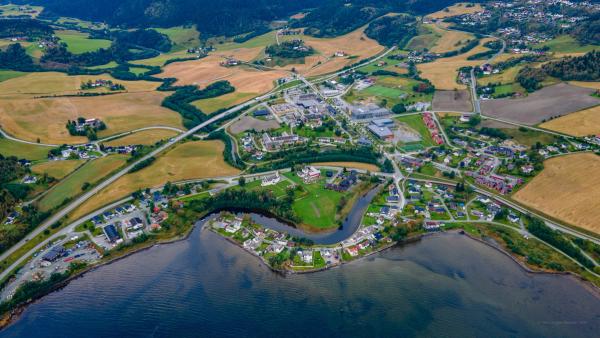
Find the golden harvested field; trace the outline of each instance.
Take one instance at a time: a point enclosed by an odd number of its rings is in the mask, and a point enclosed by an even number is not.
[[[57,179],[62,179],[73,171],[80,166],[86,162],[85,160],[65,160],[63,161],[49,161],[42,163],[33,165],[31,168],[31,171],[36,174],[41,175],[46,174]]]
[[[591,135],[595,135],[600,134],[600,106],[596,106],[588,109],[566,115],[541,124],[539,127],[570,135],[581,137]]]
[[[459,31],[442,29],[434,25],[428,25],[436,34],[440,36],[437,40],[434,45],[431,49],[432,52],[437,53],[443,53],[455,50],[457,50],[466,44],[468,40],[474,39],[473,35],[469,33]]]
[[[219,63],[229,57],[244,61],[250,61],[256,58],[261,52],[262,48],[259,47],[255,48],[242,48],[214,53],[202,59],[190,61],[171,63],[164,68],[164,72],[157,76],[165,78],[171,77],[179,79],[175,84],[182,85],[196,85],[203,88],[212,83],[221,80],[228,80],[239,92],[246,93],[260,94],[270,91],[274,86],[274,81],[288,74],[284,71],[261,71],[253,69],[249,67],[222,67]]]
[[[475,13],[483,11],[483,9],[480,4],[472,4],[471,3],[472,7],[467,7],[467,3],[458,3],[445,9],[428,15],[427,18],[437,19],[441,19],[460,15],[467,14]]]
[[[342,167],[359,169],[368,170],[372,172],[378,172],[381,170],[375,165],[366,163],[356,162],[320,162],[311,164],[318,166],[323,166]]]
[[[560,220],[595,233],[600,234],[600,224],[598,220],[600,216],[600,175],[600,156],[590,153],[557,157],[546,161],[544,170],[523,188],[516,193],[513,197],[516,201],[541,211]]]
[[[139,171],[125,175],[82,205],[70,215],[68,219],[76,219],[113,201],[126,196],[139,189],[160,186],[166,183],[196,178],[220,177],[221,176],[236,175],[240,171],[226,164],[222,155],[225,146],[219,141],[195,141],[178,145],[160,157],[150,166]]]
[[[162,125],[182,128],[181,116],[176,112],[161,106],[162,99],[170,93],[158,92],[139,92],[137,93],[126,93],[103,96],[87,97],[67,97],[36,99],[27,98],[5,99],[0,100],[0,124],[6,132],[16,137],[35,142],[38,137],[42,143],[60,144],[65,143],[71,144],[85,142],[88,138],[70,136],[65,126],[68,119],[73,120],[81,116],[89,118],[98,118],[106,123],[107,129],[99,133],[99,138],[148,126]]]
[[[600,82],[593,82],[575,81],[568,81],[568,83],[576,86],[594,89],[600,90]]]
[[[170,138],[179,134],[176,131],[167,129],[151,129],[141,131],[122,137],[105,142],[104,141],[104,145],[109,146],[115,146],[138,145],[152,145],[161,140]]]
[[[30,73],[24,76],[4,81],[0,83],[0,98],[13,98],[58,95],[76,94],[81,91],[80,86],[82,82],[99,79],[110,80],[122,84],[126,87],[127,92],[145,92],[154,90],[161,84],[156,82],[142,81],[125,81],[117,80],[106,74],[96,75],[82,75],[70,76],[63,73],[53,72],[40,72],[36,73]],[[109,90],[102,88],[93,91],[99,92]]]
[[[481,84],[486,85],[489,83],[497,83],[506,84],[515,82],[515,79],[518,73],[523,66],[516,66],[507,69],[500,73],[482,77],[477,81]]]
[[[473,55],[488,50],[487,48],[482,46],[486,42],[494,39],[489,38],[481,40],[480,44],[467,53],[447,58],[441,58],[429,63],[418,64],[417,67],[420,72],[422,77],[430,80],[435,87],[439,90],[467,89],[465,85],[459,84],[456,81],[458,68],[468,66],[474,66],[482,64],[482,60],[467,60],[468,56]]]

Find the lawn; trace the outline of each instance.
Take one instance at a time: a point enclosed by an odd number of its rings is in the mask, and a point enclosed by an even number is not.
[[[313,229],[322,230],[334,228],[338,226],[336,218],[337,212],[337,206],[344,195],[348,195],[351,193],[342,193],[330,190],[324,188],[324,178],[313,184],[306,184],[294,173],[286,173],[285,175],[304,189],[306,193],[294,201],[293,206],[293,210],[300,218],[303,225]]]
[[[97,50],[101,48],[108,48],[111,44],[111,40],[99,39],[90,39],[89,34],[76,31],[72,30],[62,30],[60,31],[56,31],[55,35],[60,38],[62,42],[66,43],[69,51],[75,54],[81,54],[87,52],[92,52]]]
[[[405,93],[405,92],[399,89],[386,87],[379,85],[374,85],[362,91],[363,93],[375,96],[386,97],[386,98],[395,99],[399,98],[399,96]]]
[[[49,161],[33,165],[31,169],[32,172],[39,175],[47,174],[48,176],[53,177],[60,180],[72,172],[77,168],[86,162],[85,160],[65,160],[63,161]]]
[[[86,164],[69,177],[62,181],[48,192],[42,199],[38,201],[38,207],[43,211],[50,210],[60,205],[65,199],[72,198],[78,195],[82,192],[82,185],[86,182],[93,184],[98,182],[107,175],[125,164],[127,156],[121,155],[112,155],[91,161]]]
[[[106,204],[129,195],[139,189],[161,186],[168,182],[173,182],[190,179],[197,179],[233,175],[240,171],[228,165],[223,158],[224,144],[219,141],[193,141],[177,145],[159,157],[149,166],[141,170],[125,175],[106,188],[101,191],[95,196],[83,204],[71,214],[69,218],[74,220]]]
[[[515,128],[503,128],[502,131],[510,136],[517,142],[521,144],[529,147],[539,142],[543,144],[548,144],[552,143],[556,141],[556,136],[543,132],[528,129],[525,131]]]
[[[397,117],[396,120],[407,125],[412,129],[416,131],[421,135],[421,139],[420,143],[426,147],[435,145],[432,139],[429,131],[424,123],[422,119],[422,114],[415,114],[413,115],[409,115]],[[409,143],[412,145],[417,143]]]
[[[23,72],[8,70],[0,70],[0,82],[26,75],[28,73]]]
[[[47,159],[48,151],[53,148],[48,147],[29,144],[14,141],[2,138],[0,138],[0,153],[4,156],[15,156],[19,158],[24,158],[33,161]]]
[[[546,42],[536,45],[535,48],[549,47],[551,52],[564,53],[585,53],[594,50],[599,50],[600,46],[587,44],[585,45],[580,44],[576,39],[569,35],[563,35],[555,38]]]
[[[256,180],[246,184],[245,188],[249,190],[264,190],[271,191],[278,199],[286,195],[288,187],[289,187],[293,184],[287,180],[284,179],[277,184],[264,187],[261,186],[262,180]]]

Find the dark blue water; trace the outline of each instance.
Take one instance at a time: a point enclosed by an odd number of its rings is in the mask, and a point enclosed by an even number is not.
[[[391,249],[367,259],[315,274],[284,276],[273,273],[254,257],[209,231],[196,229],[188,240],[152,248],[86,274],[63,289],[47,296],[29,307],[18,321],[0,333],[1,337],[302,337],[310,336],[327,337],[347,336],[368,337],[386,336],[395,337],[421,336],[486,337],[532,336],[597,337],[600,330],[600,299],[570,277],[528,274],[507,257],[484,245],[458,234],[445,234],[428,237],[417,243]]]

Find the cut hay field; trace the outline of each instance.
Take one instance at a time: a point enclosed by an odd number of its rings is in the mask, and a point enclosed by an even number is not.
[[[244,93],[236,91],[231,93],[212,98],[206,99],[197,100],[191,103],[193,105],[200,109],[200,110],[206,114],[212,113],[220,109],[231,107],[244,102],[257,95],[253,93]]]
[[[86,97],[69,97],[34,99],[29,98],[7,99],[0,100],[0,123],[6,132],[16,137],[35,142],[38,137],[42,143],[58,144],[69,143],[67,144],[86,142],[86,137],[75,137],[70,135],[65,127],[66,122],[81,116],[99,118],[107,125],[107,129],[99,132],[99,138],[149,126],[161,125],[182,128],[182,120],[180,114],[161,106],[162,99],[169,94],[162,92],[140,92],[138,93],[127,93],[104,96]]]
[[[0,97],[4,98],[21,97],[26,97],[30,98],[38,96],[63,95],[71,95],[76,94],[81,91],[80,86],[82,82],[93,81],[97,79],[110,80],[124,85],[128,93],[154,91],[161,83],[146,81],[128,81],[116,80],[107,74],[95,75],[83,75],[69,76],[64,73],[54,72],[39,72],[37,73],[27,73],[23,76],[4,81],[0,83]],[[95,91],[108,91],[100,89]]]
[[[560,220],[600,235],[600,224],[598,220],[600,216],[600,189],[596,188],[600,185],[600,156],[590,153],[585,153],[554,158],[546,161],[544,170],[529,183],[512,197],[517,201]]]
[[[576,81],[568,81],[569,84],[581,87],[593,89],[600,90],[600,82],[594,82]]]
[[[138,145],[152,145],[161,140],[168,139],[175,136],[179,134],[179,133],[173,130],[165,129],[152,129],[141,131],[108,141],[102,143],[106,146],[115,146]]]
[[[39,175],[47,174],[48,176],[53,177],[60,180],[72,172],[77,168],[86,162],[85,160],[64,160],[62,161],[49,161],[33,165],[31,168],[32,172]]]
[[[507,99],[487,100],[482,102],[482,110],[486,115],[521,123],[533,125],[547,120],[552,117],[562,116],[598,105],[600,100],[590,95],[595,91],[593,89],[578,87],[563,83],[552,86],[546,87],[531,94],[524,98],[518,99]]]
[[[458,3],[444,9],[434,13],[427,15],[428,18],[435,19],[442,19],[455,16],[466,14],[470,14],[480,12],[484,10],[480,4]]]
[[[574,136],[580,137],[600,134],[600,106],[590,108],[564,116],[549,121],[541,124],[540,127],[546,129]]]
[[[244,93],[260,94],[270,91],[274,86],[274,81],[280,78],[287,76],[287,72],[283,71],[261,71],[248,67],[223,67],[218,64],[226,58],[224,57],[229,57],[248,62],[256,58],[261,52],[261,48],[242,48],[224,52],[216,52],[202,59],[182,62],[172,63],[168,65],[164,68],[164,72],[158,75],[159,77],[166,78],[170,77],[178,79],[176,85],[196,85],[203,88],[212,83],[221,80],[227,80],[235,87],[237,92]]]
[[[421,73],[421,77],[429,79],[438,90],[443,90],[466,89],[465,85],[456,83],[457,74],[459,68],[467,66],[474,66],[479,65],[483,62],[480,60],[467,60],[467,57],[490,49],[483,47],[484,43],[493,39],[487,38],[481,40],[479,45],[466,53],[452,57],[438,59],[433,62],[420,64],[416,66]]]
[[[84,203],[70,215],[68,219],[76,219],[110,202],[126,196],[139,189],[160,186],[166,183],[190,179],[226,176],[236,174],[240,171],[228,165],[224,160],[222,154],[224,147],[223,143],[219,141],[195,141],[177,145],[160,157],[151,165],[139,171],[125,175]]]
[[[580,44],[576,39],[569,35],[562,35],[553,39],[537,45],[535,45],[535,48],[539,48],[548,47],[550,51],[558,54],[585,53],[594,50],[599,50],[600,46],[588,44],[584,45]]]
[[[49,147],[35,145],[18,142],[10,140],[4,138],[0,138],[0,153],[4,156],[15,156],[19,158],[24,158],[33,161],[41,160],[47,158],[48,152],[51,148]]]
[[[433,46],[430,50],[435,53],[443,53],[452,51],[457,50],[463,46],[466,45],[467,41],[475,38],[472,34],[460,31],[450,30],[443,29],[435,25],[428,25],[433,32],[440,37],[435,41]]]
[[[74,197],[82,193],[82,185],[86,182],[93,184],[99,182],[104,177],[117,169],[126,163],[127,156],[123,155],[110,155],[89,162],[55,186],[37,202],[38,206],[43,212],[54,208],[60,205],[65,199]]]
[[[367,170],[371,172],[379,172],[380,168],[373,164],[357,162],[319,162],[315,163],[312,163],[312,165],[319,166],[327,166],[344,168],[353,168],[358,169]]]
[[[111,44],[111,40],[99,39],[90,39],[89,34],[73,30],[55,30],[55,35],[60,38],[61,42],[67,43],[67,48],[71,53],[78,54],[95,51],[101,48],[108,48]]]
[[[172,42],[172,46],[171,51],[177,51],[188,50],[186,49],[200,46],[199,33],[194,26],[185,27],[183,26],[177,26],[179,27],[163,28],[153,28],[160,33],[167,35]]]

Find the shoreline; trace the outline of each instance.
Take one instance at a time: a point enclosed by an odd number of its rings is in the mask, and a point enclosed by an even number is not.
[[[208,230],[228,242],[236,246],[246,253],[257,258],[263,264],[272,272],[280,274],[284,276],[298,274],[317,273],[360,261],[375,254],[377,254],[396,246],[400,246],[415,243],[428,236],[438,236],[446,234],[458,234],[467,236],[469,239],[474,240],[508,257],[526,273],[533,276],[538,275],[546,275],[570,278],[575,281],[598,299],[600,299],[600,287],[584,279],[578,274],[568,271],[557,271],[535,270],[530,267],[512,255],[501,246],[488,242],[481,238],[474,237],[461,229],[454,229],[446,231],[432,232],[424,233],[408,237],[400,242],[392,242],[362,256],[350,261],[346,261],[316,269],[295,271],[284,269],[277,269],[271,266],[261,257],[247,250],[237,242],[210,229],[206,229],[206,224],[202,224],[199,231],[203,231]],[[200,222],[211,216],[208,214],[198,221],[194,223],[184,235],[169,239],[162,240],[132,250],[122,255],[98,264],[87,267],[54,286],[47,292],[37,297],[31,299],[5,314],[0,320],[0,331],[16,321],[25,310],[32,304],[40,300],[48,295],[65,287],[73,280],[84,277],[86,273],[91,272],[102,267],[115,263],[132,255],[148,250],[154,247],[171,244],[187,240]]]

